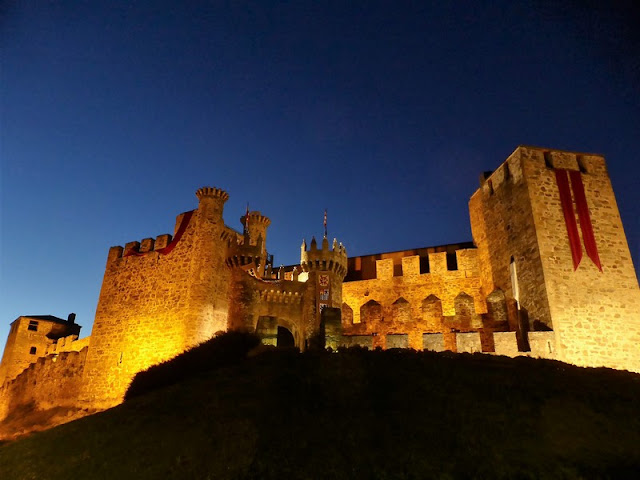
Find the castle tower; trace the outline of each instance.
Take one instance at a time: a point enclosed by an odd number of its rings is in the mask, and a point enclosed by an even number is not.
[[[509,298],[516,301],[522,318],[526,319],[530,330],[553,330],[558,359],[585,366],[603,366],[640,371],[640,289],[603,156],[520,146],[496,171],[483,178],[481,187],[472,197],[469,204],[473,237],[478,250],[484,292],[486,296],[496,289],[502,289]]]
[[[185,347],[187,348],[207,340],[217,332],[227,330],[229,273],[225,265],[228,244],[226,239],[230,235],[223,219],[223,207],[229,196],[226,191],[213,187],[204,187],[197,190],[196,195],[199,200],[197,224],[197,232],[194,239],[193,254],[191,258],[191,278],[189,288],[189,307],[191,318],[186,322]]]
[[[303,307],[303,317],[307,340],[319,332],[320,326],[322,309],[328,307],[341,308],[342,302],[342,283],[347,272],[347,255],[345,247],[335,239],[330,249],[329,242],[325,235],[320,249],[313,237],[308,249],[304,239],[301,248],[301,258],[300,263],[302,271],[308,273],[308,278]]]
[[[225,262],[230,272],[231,280],[229,291],[229,305],[228,328],[234,330],[241,330],[254,332],[256,319],[255,310],[260,298],[255,283],[255,277],[262,277],[266,256],[266,250],[263,239],[266,235],[266,229],[270,222],[268,218],[263,216],[258,212],[250,212],[249,217],[249,222],[255,219],[254,227],[245,228],[244,238],[241,243],[232,238],[229,243]],[[246,216],[242,216],[240,222],[246,222]]]
[[[109,252],[85,367],[82,401],[90,406],[107,407],[120,403],[131,379],[138,372],[170,358],[226,329],[227,325],[229,273],[225,263],[228,238],[237,234],[224,225],[222,214],[228,194],[219,188],[204,187],[195,192],[200,204],[197,209],[178,215],[173,236],[165,235],[128,243],[123,247],[112,247]]]
[[[70,337],[77,339],[81,328],[75,321],[75,314],[70,314],[67,321],[51,315],[19,316],[11,325],[0,366],[0,386],[6,380],[13,379],[32,363],[36,362],[38,358],[46,355],[49,348],[61,338]]]
[[[248,223],[246,214],[239,218],[244,228],[248,230],[249,240],[249,244],[254,246],[261,242],[262,246],[260,253],[260,261],[258,269],[259,276],[265,275],[264,274],[266,263],[266,247],[267,229],[271,222],[269,218],[263,215],[258,211],[252,211],[248,213]]]

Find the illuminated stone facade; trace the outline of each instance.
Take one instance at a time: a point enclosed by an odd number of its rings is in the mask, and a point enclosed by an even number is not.
[[[221,189],[205,187],[197,190],[198,209],[178,215],[173,235],[162,235],[110,248],[91,337],[77,341],[77,332],[50,336],[44,327],[36,333],[28,330],[29,317],[20,317],[12,328],[0,368],[0,416],[29,398],[39,404],[71,403],[90,408],[104,408],[120,403],[131,379],[138,372],[178,354],[222,331],[238,328],[258,333],[266,344],[277,345],[286,338],[296,347],[362,345],[371,348],[407,348],[547,357],[587,366],[606,366],[640,372],[640,291],[603,157],[520,146],[496,171],[482,176],[481,187],[471,197],[469,208],[474,242],[348,258],[345,247],[334,240],[303,242],[300,265],[274,270],[265,246],[270,219],[256,211],[241,217],[242,233],[223,224],[223,206],[229,195]],[[29,396],[29,382],[44,370],[73,377],[65,395],[57,396],[43,390],[58,388],[56,382],[44,382]],[[573,196],[561,203],[558,171],[572,180]],[[577,209],[580,231],[571,244],[567,233],[572,219],[566,208]],[[589,252],[576,267],[576,248],[578,244]],[[583,185],[587,203],[579,199],[578,184]]]
[[[482,186],[470,199],[471,225],[477,247],[484,292],[499,288],[510,298],[519,297],[519,313],[524,316],[530,330],[552,329],[559,359],[585,366],[603,366],[640,371],[640,290],[609,176],[602,156],[549,150],[531,147],[519,147],[498,169],[485,179]],[[571,172],[582,181],[589,217],[574,219],[579,227],[578,245],[581,251],[586,250],[585,226],[591,224],[602,271],[586,253],[575,270],[568,240],[567,220],[562,214],[556,170]],[[577,189],[572,180],[570,202],[573,209],[578,210]],[[514,292],[513,270],[517,279],[518,292]]]

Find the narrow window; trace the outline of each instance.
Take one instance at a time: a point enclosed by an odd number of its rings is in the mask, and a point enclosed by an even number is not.
[[[33,345],[30,349],[30,353],[31,355],[35,355],[37,352],[37,348],[34,346]]]
[[[39,322],[31,320],[33,321],[29,321],[28,330],[33,331],[37,331],[38,329],[38,323]]]
[[[512,288],[513,296],[519,307],[519,287],[518,282],[516,265],[514,257],[512,255],[510,265],[510,272]]]

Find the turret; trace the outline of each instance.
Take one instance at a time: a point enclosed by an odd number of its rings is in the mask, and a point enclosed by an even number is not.
[[[329,271],[336,274],[342,280],[347,272],[347,255],[345,247],[334,238],[333,248],[329,250],[329,242],[325,236],[322,242],[322,249],[318,249],[316,240],[313,237],[309,249],[306,249],[306,243],[304,240],[301,249],[301,259],[300,264],[304,272],[323,271]]]
[[[258,270],[258,266],[264,266],[264,256],[262,252],[264,251],[263,243],[261,237],[258,238],[258,243],[252,246],[247,240],[249,239],[245,235],[245,241],[242,243],[236,243],[232,241],[228,248],[225,263],[229,268],[241,268],[248,271],[253,268],[255,275],[262,276]]]
[[[334,308],[340,308],[342,304],[342,283],[347,271],[347,255],[345,247],[334,239],[332,248],[329,247],[329,242],[325,235],[322,241],[322,248],[318,249],[317,242],[313,237],[308,250],[304,241],[301,247],[301,259],[300,264],[302,271],[307,272],[308,276],[304,301],[304,313],[305,337],[309,342],[319,334],[321,335],[322,310],[327,307]]]
[[[240,221],[247,230],[251,239],[251,244],[255,245],[259,236],[261,236],[263,240],[266,240],[266,231],[271,222],[269,218],[261,214],[261,211],[252,211],[248,213],[248,224],[246,214],[240,217]]]
[[[196,191],[196,195],[199,200],[199,205],[198,210],[201,216],[213,221],[222,221],[222,218],[224,203],[228,200],[229,196],[227,192],[221,189],[214,187],[202,187]]]
[[[264,271],[266,256],[266,247],[267,229],[271,222],[269,218],[263,215],[258,211],[252,211],[240,217],[240,221],[244,228],[245,234],[245,238],[244,242],[245,246],[249,245],[254,246],[261,244],[259,253],[260,261],[260,274]]]

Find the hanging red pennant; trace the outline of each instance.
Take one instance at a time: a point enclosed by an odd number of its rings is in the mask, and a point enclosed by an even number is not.
[[[569,171],[571,185],[576,203],[579,221],[586,252],[588,256],[602,273],[602,268],[598,252],[591,221],[581,174],[579,171]]]
[[[556,169],[555,172],[558,189],[568,235],[569,243],[573,261],[574,271],[577,269],[582,258],[582,251],[573,205],[567,172],[565,169]]]

